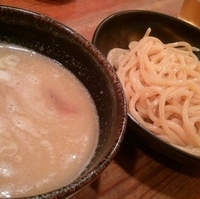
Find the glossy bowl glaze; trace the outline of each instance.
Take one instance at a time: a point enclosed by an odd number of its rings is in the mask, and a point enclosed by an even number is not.
[[[70,28],[62,24],[42,15],[28,11],[4,6],[0,6],[0,42],[5,42],[22,46],[35,51],[51,58],[59,62],[73,73],[86,87],[94,100],[97,110],[99,118],[100,128],[99,141],[95,153],[95,155],[90,163],[81,175],[74,181],[68,185],[57,190],[52,190],[51,192],[36,196],[30,197],[28,198],[68,198],[90,183],[99,176],[112,160],[118,149],[122,140],[126,126],[127,120],[126,103],[121,85],[117,77],[115,72],[102,54],[89,42],[80,35]]]
[[[127,49],[130,42],[134,40],[138,41],[143,37],[146,31],[150,26],[151,30],[152,28],[151,35],[158,38],[165,43],[181,41],[187,41],[192,45],[196,47],[200,48],[200,30],[197,28],[185,22],[173,17],[163,14],[155,12],[150,11],[138,10],[131,10],[127,11],[123,11],[113,14],[109,16],[100,23],[96,29],[93,36],[92,43],[106,56],[111,49],[116,47],[123,48]],[[184,164],[193,165],[200,165],[200,157],[195,156],[178,149],[160,139],[141,125],[132,117],[128,113],[128,126],[130,127],[137,138],[141,139],[143,143],[148,145],[152,148],[160,153]],[[195,53],[200,60],[200,52]]]

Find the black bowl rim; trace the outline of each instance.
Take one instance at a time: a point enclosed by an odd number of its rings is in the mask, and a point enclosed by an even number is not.
[[[134,127],[138,126],[138,128],[141,128],[144,133],[140,136],[138,132],[134,134],[138,134],[140,138],[144,139],[151,148],[156,151],[163,155],[189,166],[200,166],[200,156],[197,156],[184,151],[164,141],[156,136],[150,131],[136,121],[127,111],[128,119],[127,125],[133,130]],[[131,15],[135,16],[139,14],[140,15],[148,15],[161,17],[174,22],[179,23],[190,28],[194,29],[199,32],[199,36],[200,34],[200,29],[195,26],[175,17],[162,13],[154,11],[146,10],[123,10],[114,13],[108,16],[99,23],[94,32],[92,39],[92,43],[98,48],[96,44],[98,37],[99,32],[102,30],[107,23],[112,23],[112,21],[124,16],[125,15]],[[153,145],[150,144],[151,141],[153,141]],[[159,146],[157,149],[156,144],[160,145]],[[162,146],[161,148],[160,146],[161,144]],[[133,124],[134,122],[134,125],[130,125]],[[174,157],[171,156],[176,156]]]
[[[108,72],[110,77],[112,75],[113,80],[113,84],[117,89],[117,93],[120,102],[121,114],[121,119],[119,124],[118,133],[116,132],[115,140],[104,158],[96,167],[87,173],[79,177],[71,183],[63,187],[40,195],[24,197],[24,199],[31,199],[35,198],[40,199],[54,198],[67,197],[72,196],[79,191],[96,179],[106,168],[113,159],[119,148],[125,133],[126,128],[127,124],[127,113],[126,102],[122,86],[113,68],[104,56],[92,43],[87,40],[80,34],[71,28],[64,24],[40,13],[21,8],[10,6],[4,5],[0,5],[0,12],[3,10],[19,13],[27,15],[31,15],[36,17],[45,23],[51,24],[55,28],[64,30],[68,34],[80,44],[87,48],[88,52],[90,52],[104,68]]]
[[[101,30],[106,23],[110,22],[116,18],[118,18],[125,15],[129,15],[131,14],[135,15],[139,14],[148,15],[157,15],[158,17],[162,17],[167,19],[170,20],[174,21],[178,23],[181,23],[187,26],[197,30],[198,31],[200,31],[200,29],[197,27],[185,21],[173,16],[159,12],[155,11],[147,10],[123,10],[111,14],[105,18],[99,23],[94,31],[91,42],[93,43],[91,44],[95,44],[98,36],[98,32],[101,31]]]

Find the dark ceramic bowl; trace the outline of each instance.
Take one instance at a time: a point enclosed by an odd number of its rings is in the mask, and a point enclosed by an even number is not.
[[[127,49],[130,41],[135,40],[140,40],[144,35],[147,29],[150,27],[152,28],[151,35],[159,38],[162,42],[166,43],[180,41],[187,41],[192,45],[196,47],[200,48],[200,30],[197,28],[185,22],[173,17],[163,14],[150,11],[141,11],[139,10],[133,11],[123,11],[115,13],[109,16],[100,23],[96,29],[93,36],[92,43],[106,56],[111,49],[116,47],[123,48]],[[133,133],[149,146],[160,153],[164,155],[179,161],[184,164],[193,165],[200,165],[200,157],[195,156],[178,149],[156,137],[153,133],[149,131],[141,125],[132,117],[128,114],[128,126],[132,128]],[[200,52],[198,52],[197,55],[200,60]]]
[[[126,126],[127,117],[126,108],[126,103],[121,85],[115,72],[102,54],[89,42],[80,35],[71,29],[47,17],[39,15],[39,14],[15,8],[0,6],[0,42],[5,42],[22,46],[33,50],[58,61],[71,71],[85,86],[91,95],[95,103],[99,117],[100,129],[99,140],[95,155],[89,165],[81,175],[74,181],[70,184],[57,190],[53,190],[49,193],[45,193],[36,197],[37,198],[66,198],[71,196],[90,183],[99,176],[112,160],[121,143]]]

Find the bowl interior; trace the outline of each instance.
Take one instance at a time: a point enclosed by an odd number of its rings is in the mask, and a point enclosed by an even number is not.
[[[109,50],[115,47],[128,48],[129,43],[134,40],[138,41],[143,37],[146,31],[150,27],[151,29],[151,35],[157,37],[162,40],[162,42],[166,43],[180,41],[187,41],[192,45],[198,47],[200,46],[200,41],[198,40],[199,36],[199,29],[183,21],[173,17],[160,13],[150,11],[138,10],[132,11],[122,11],[111,15],[101,22],[96,29],[92,39],[92,42],[106,57]],[[196,54],[200,59],[200,52]]]
[[[79,179],[67,186],[56,192],[48,193],[50,194],[39,196],[42,198],[46,198],[52,195],[61,196],[67,196],[75,193],[78,189],[82,188],[96,178],[105,168],[109,164],[116,152],[121,142],[126,125],[126,104],[121,86],[115,72],[107,61],[94,46],[73,30],[53,20],[41,15],[27,11],[4,6],[0,6],[0,27],[0,42],[4,42],[19,45],[33,50],[51,58],[59,62],[73,73],[85,85],[92,97],[95,103],[99,117],[100,127],[99,143],[98,144],[95,155],[90,164],[80,177]]]
[[[116,47],[121,48],[127,49],[130,42],[134,40],[138,41],[143,37],[146,31],[150,26],[151,30],[151,35],[158,38],[165,43],[181,41],[187,41],[193,46],[200,48],[200,30],[197,28],[185,22],[173,17],[163,14],[155,12],[150,11],[138,10],[131,10],[129,11],[124,11],[112,14],[102,21],[98,26],[95,31],[93,36],[92,43],[106,56],[111,49]],[[200,157],[184,152],[161,140],[155,136],[149,131],[139,124],[134,118],[129,115],[128,121],[128,125],[132,128],[136,136],[140,138],[153,149],[182,163],[192,165],[200,165]],[[200,52],[195,52],[198,57],[200,60]]]

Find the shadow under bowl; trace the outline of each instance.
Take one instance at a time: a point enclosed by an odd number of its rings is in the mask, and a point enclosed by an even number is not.
[[[128,44],[132,41],[139,41],[144,35],[147,29],[151,27],[151,35],[160,39],[163,43],[167,43],[181,41],[185,41],[196,47],[200,49],[200,30],[197,28],[183,21],[173,17],[164,14],[151,11],[139,10],[127,10],[112,14],[102,21],[98,26],[95,31],[92,39],[92,43],[100,50],[106,58],[109,51],[114,48],[121,48],[128,49]],[[153,134],[140,124],[128,113],[128,125],[136,136],[143,140],[143,142],[152,148],[156,151],[175,160],[187,165],[200,166],[200,157],[191,154],[183,151],[160,139]],[[200,60],[200,51],[195,53]]]
[[[80,35],[70,28],[45,16],[25,10],[6,6],[0,6],[0,42],[4,42],[21,46],[35,51],[57,61],[73,73],[84,85],[88,90],[92,97],[96,106],[99,118],[100,129],[98,145],[93,158],[91,162],[80,176],[70,184],[56,190],[52,190],[51,192],[38,195],[37,198],[66,198],[71,196],[96,179],[108,165],[112,160],[118,149],[122,140],[126,127],[127,120],[126,103],[121,85],[115,72],[103,55],[89,42]],[[31,196],[28,198],[35,198],[36,196]]]

